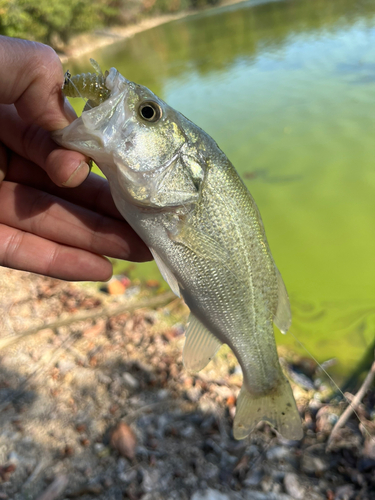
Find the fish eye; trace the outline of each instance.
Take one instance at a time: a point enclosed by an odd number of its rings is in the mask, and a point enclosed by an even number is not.
[[[162,115],[162,111],[161,108],[156,102],[152,101],[146,101],[141,104],[139,108],[139,113],[142,119],[149,122],[156,122],[160,119]]]

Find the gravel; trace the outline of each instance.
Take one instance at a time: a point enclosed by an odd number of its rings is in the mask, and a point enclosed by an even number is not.
[[[155,310],[145,309],[108,316],[95,313],[101,308],[119,306],[129,300],[153,298],[158,292],[135,284],[131,285],[132,297],[108,295],[87,284],[73,284],[0,268],[1,339],[81,312],[94,313],[82,321],[36,332],[0,351],[0,500],[68,499],[135,500],[371,500],[375,486],[375,455],[374,438],[369,437],[354,417],[340,432],[331,452],[325,450],[330,430],[343,408],[326,403],[321,393],[311,389],[315,382],[309,373],[311,385],[305,381],[295,391],[306,434],[301,442],[289,442],[283,439],[266,424],[260,424],[248,439],[238,442],[233,439],[232,428],[236,400],[241,384],[241,373],[233,355],[225,349],[199,374],[187,374],[182,366],[183,327],[188,315],[187,307],[177,299]],[[373,409],[374,391],[369,391],[360,410],[369,431],[375,433]]]

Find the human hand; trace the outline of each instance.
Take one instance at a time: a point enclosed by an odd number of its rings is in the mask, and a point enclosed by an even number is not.
[[[86,179],[89,173],[88,159],[79,153],[62,149],[51,140],[49,132],[66,126],[77,117],[61,92],[63,71],[59,58],[52,49],[42,44],[0,36],[0,65],[3,77],[0,81],[0,265],[70,280],[106,280],[112,275],[112,264],[101,255],[129,260],[141,261],[150,260],[151,256],[146,246],[123,219],[115,207],[106,180],[92,174]]]

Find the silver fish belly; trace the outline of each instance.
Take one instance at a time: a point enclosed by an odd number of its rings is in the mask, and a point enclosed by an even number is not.
[[[79,151],[93,158],[108,179],[114,200],[120,212],[150,248],[163,276],[177,295],[182,296],[191,311],[183,354],[186,369],[198,371],[208,364],[222,343],[229,344],[243,369],[243,386],[238,397],[233,436],[238,439],[246,437],[262,419],[270,423],[286,438],[299,440],[302,436],[301,422],[291,388],[280,367],[273,331],[273,321],[285,334],[291,323],[290,306],[285,286],[272,258],[258,209],[252,197],[227,158],[211,137],[144,87],[128,81],[112,67],[105,83],[111,94],[106,101],[84,114],[65,129],[54,133],[54,140],[65,147]]]

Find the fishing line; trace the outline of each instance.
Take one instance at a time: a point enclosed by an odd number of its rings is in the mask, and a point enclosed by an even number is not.
[[[317,364],[333,385],[352,409],[359,422],[361,423],[368,437],[373,441],[375,438],[373,438],[362,421],[359,415],[354,406],[351,402],[345,395],[328,372],[324,368],[307,348],[291,331],[287,332],[292,335],[292,336],[296,341],[309,355]]]

